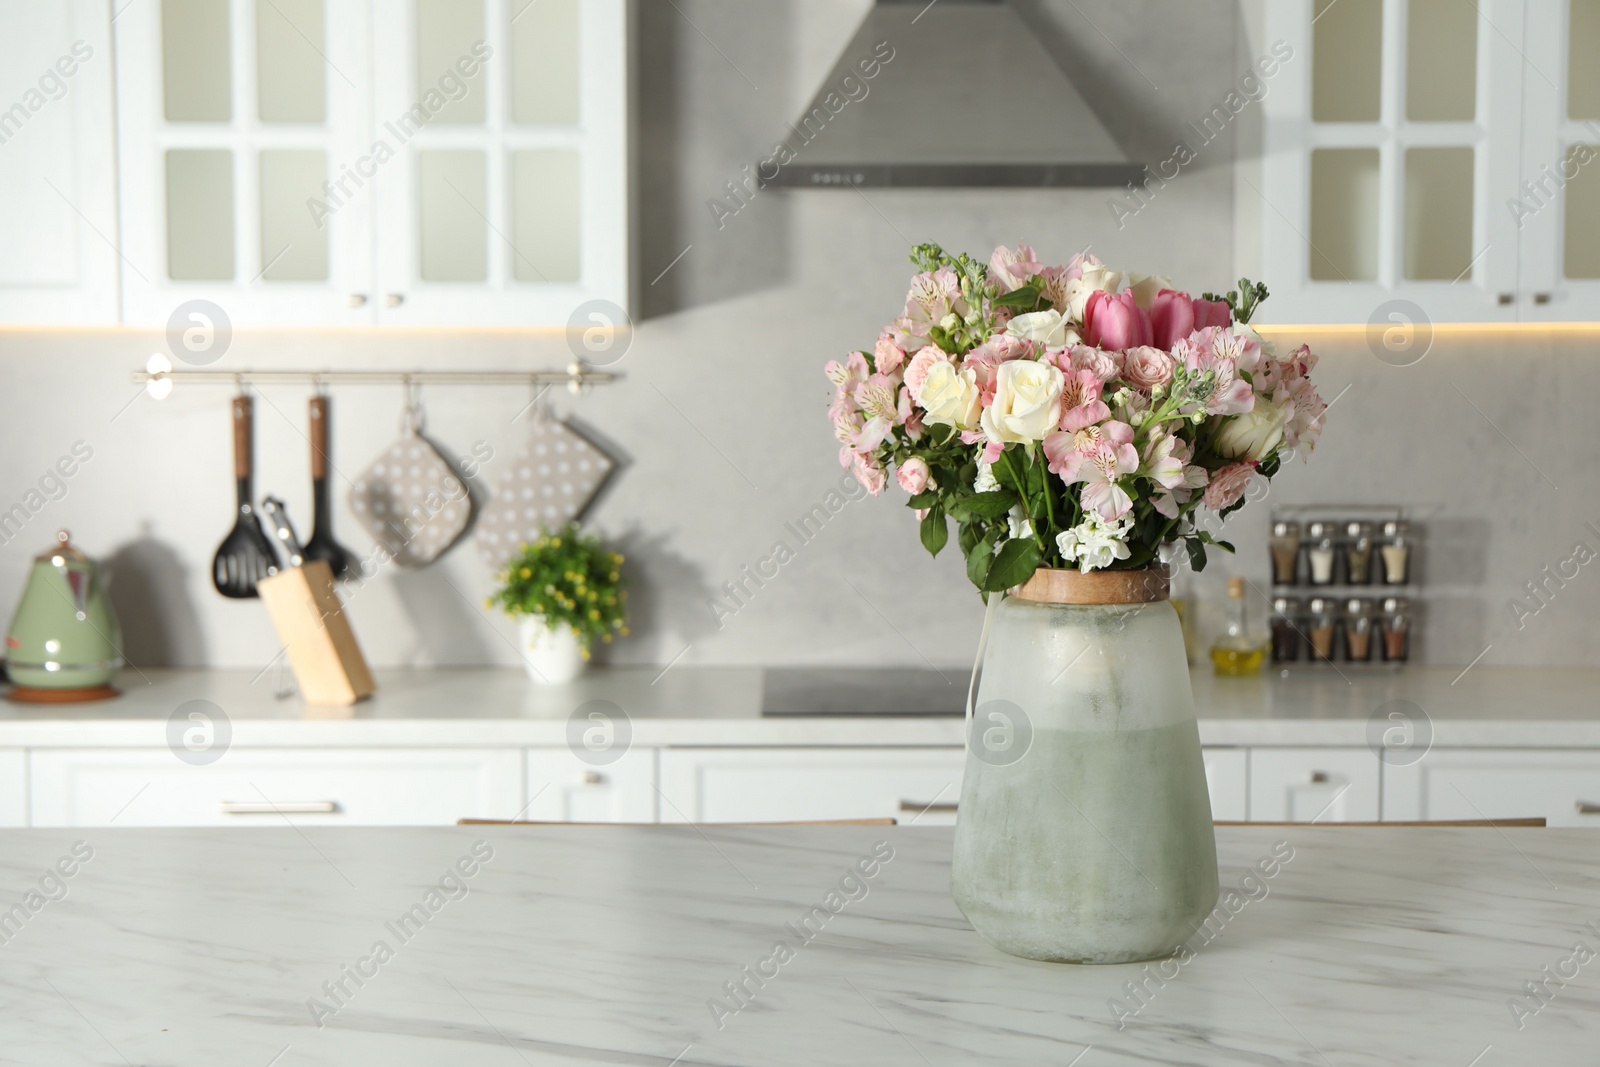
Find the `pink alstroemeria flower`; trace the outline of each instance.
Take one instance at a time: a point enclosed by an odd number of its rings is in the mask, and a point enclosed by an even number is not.
[[[1065,376],[1061,402],[1064,410],[1059,423],[1062,430],[1074,433],[1110,418],[1110,409],[1101,399],[1105,383],[1090,370],[1084,369]]]
[[[1071,432],[1059,431],[1044,439],[1043,446],[1051,472],[1058,474],[1066,484],[1086,483],[1080,497],[1083,508],[1095,511],[1108,521],[1114,521],[1132,508],[1132,499],[1116,482],[1119,478],[1132,474],[1139,468],[1138,454],[1132,444],[1133,428],[1125,423],[1110,421]]]
[[[1178,517],[1181,506],[1187,503],[1195,489],[1204,487],[1209,479],[1203,467],[1191,464],[1192,450],[1189,443],[1162,429],[1153,435],[1144,452],[1142,471],[1162,489],[1152,500],[1153,507],[1166,518],[1173,519]]]
[[[1222,329],[1208,328],[1197,331],[1175,345],[1173,357],[1181,360],[1190,372],[1211,371],[1216,375],[1214,387],[1205,404],[1206,413],[1213,415],[1234,415],[1246,413],[1254,406],[1254,394],[1249,382],[1238,376],[1238,356],[1244,349],[1245,341]]]
[[[1031,246],[1020,243],[1015,250],[999,245],[991,256],[989,278],[1000,287],[1001,293],[1005,293],[1025,285],[1031,275],[1041,273],[1044,269]]]

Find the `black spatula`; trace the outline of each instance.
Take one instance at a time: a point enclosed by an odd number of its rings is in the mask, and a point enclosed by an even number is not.
[[[253,402],[249,397],[240,396],[231,402],[238,509],[238,517],[232,530],[220,545],[213,562],[213,583],[220,594],[232,598],[257,598],[256,581],[278,572],[277,555],[261,527],[252,503],[251,481],[253,454],[252,442]]]
[[[327,475],[329,466],[328,453],[330,435],[329,422],[329,398],[321,395],[310,398],[309,411],[313,492],[313,525],[311,537],[304,546],[304,558],[308,560],[322,560],[328,563],[335,578],[342,577],[350,567],[350,555],[348,551],[334,539],[331,528],[331,504],[328,493]]]

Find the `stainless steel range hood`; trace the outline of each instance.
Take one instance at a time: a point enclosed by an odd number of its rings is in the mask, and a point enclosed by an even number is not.
[[[1143,180],[1143,166],[1130,161],[1061,69],[1007,0],[877,0],[813,99],[784,140],[796,157],[789,162],[767,161],[759,172],[764,184],[787,188],[869,187],[1110,187]],[[879,60],[891,54],[871,78],[863,78],[862,60]]]

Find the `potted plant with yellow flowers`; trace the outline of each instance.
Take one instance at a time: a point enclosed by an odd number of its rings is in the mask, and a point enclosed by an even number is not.
[[[488,602],[519,620],[519,638],[524,664],[530,679],[539,684],[566,684],[577,677],[590,657],[593,642],[609,643],[617,636],[626,636],[626,594],[621,577],[622,555],[605,549],[597,536],[581,534],[575,523],[523,545],[499,577],[500,586]]]

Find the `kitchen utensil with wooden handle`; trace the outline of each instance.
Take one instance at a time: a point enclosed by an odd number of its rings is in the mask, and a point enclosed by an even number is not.
[[[248,396],[238,396],[231,401],[238,515],[235,525],[219,547],[213,561],[213,583],[218,592],[229,598],[253,598],[258,596],[256,582],[278,572],[278,560],[271,543],[265,535],[253,507],[251,485],[253,454],[252,440],[253,422],[253,402]]]
[[[330,436],[329,421],[329,397],[318,395],[309,398],[309,412],[313,493],[313,525],[310,539],[304,544],[304,559],[327,562],[334,577],[343,577],[350,566],[351,554],[334,539],[332,532],[331,504],[327,479],[329,466],[328,453]]]

